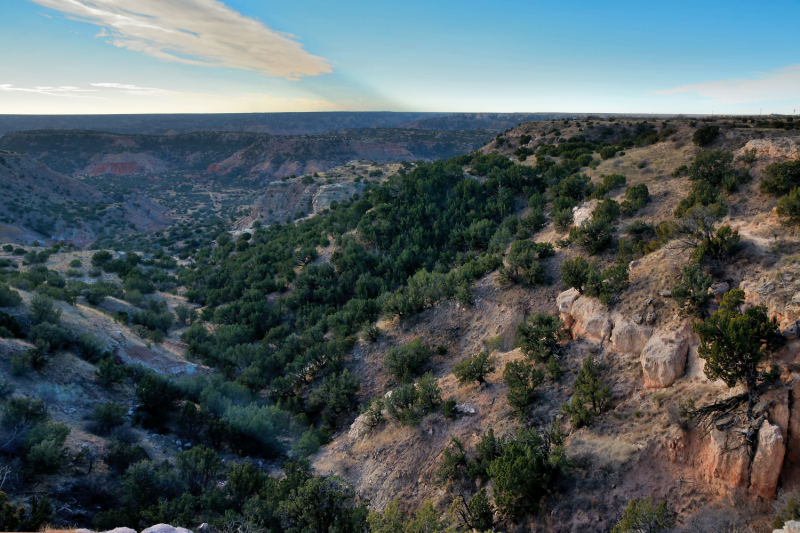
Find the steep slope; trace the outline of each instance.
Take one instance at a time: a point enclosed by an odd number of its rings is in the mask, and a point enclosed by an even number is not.
[[[44,164],[25,154],[4,151],[0,151],[0,183],[5,193],[0,200],[1,239],[25,245],[34,240],[48,241],[52,240],[72,242],[80,247],[94,240],[97,235],[110,230],[121,233],[129,233],[133,231],[150,231],[165,228],[169,221],[165,208],[149,200],[132,198],[116,199],[86,184],[53,171]]]

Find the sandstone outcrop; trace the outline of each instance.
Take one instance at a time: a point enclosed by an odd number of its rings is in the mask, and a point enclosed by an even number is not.
[[[777,529],[773,530],[773,533],[800,533],[800,522],[796,521],[789,521],[784,524],[782,529]]]
[[[573,208],[573,224],[576,226],[580,226],[586,221],[590,220],[598,204],[598,200],[591,200]]]
[[[643,349],[640,356],[644,374],[645,388],[664,388],[670,386],[679,378],[684,375],[690,343],[691,331],[691,323],[686,323],[682,327],[672,330],[658,332],[649,339]]]
[[[793,402],[788,421],[788,437],[786,440],[786,451],[783,468],[781,474],[781,484],[784,490],[791,491],[800,489],[800,403],[800,375],[790,383]]]
[[[738,151],[739,155],[743,155],[745,151],[755,149],[757,155],[776,158],[795,159],[800,157],[800,145],[795,140],[786,138],[776,138],[772,139],[755,139],[749,140],[743,148]]]
[[[724,492],[729,492],[738,489],[744,489],[748,486],[749,466],[750,461],[746,447],[741,445],[738,435],[734,435],[726,431],[713,428],[708,435],[706,444],[699,455],[698,471],[703,479],[711,485],[717,485]]]
[[[649,326],[641,325],[641,319],[637,325],[637,322],[622,318],[615,322],[611,336],[611,341],[615,349],[621,353],[637,353],[642,350],[652,335],[652,330]]]
[[[580,326],[573,331],[574,336],[579,337],[584,336],[592,339],[601,341],[610,337],[614,326],[608,310],[598,299],[581,296],[572,303],[571,314],[574,319]]]
[[[768,420],[763,420],[758,435],[758,442],[755,456],[753,460],[750,482],[750,493],[769,500],[774,499],[776,494],[777,486],[780,475],[786,449],[785,441],[778,426],[769,422]]]
[[[312,209],[315,214],[325,209],[330,207],[333,202],[340,203],[352,197],[362,189],[362,186],[357,183],[350,182],[330,185],[322,185],[313,197],[312,204]]]

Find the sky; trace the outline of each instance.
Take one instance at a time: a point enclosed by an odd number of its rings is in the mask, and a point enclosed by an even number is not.
[[[792,114],[800,105],[800,41],[797,37],[800,1],[613,0],[599,1],[333,0],[2,0],[0,15],[0,114],[198,113],[308,111],[557,112],[729,114]]]

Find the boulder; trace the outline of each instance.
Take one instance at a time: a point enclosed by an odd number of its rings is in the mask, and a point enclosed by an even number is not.
[[[581,226],[585,222],[591,219],[596,208],[599,202],[596,198],[591,200],[573,208],[573,223],[576,227]]]
[[[609,337],[612,333],[613,325],[607,308],[598,299],[581,296],[572,305],[572,316],[585,332],[586,336],[599,340]]]
[[[792,340],[798,338],[800,335],[800,326],[797,320],[785,319],[780,323],[779,328],[779,334],[783,337],[788,340]]]
[[[646,388],[664,388],[673,384],[676,380],[684,375],[689,347],[691,330],[687,330],[687,326],[691,327],[689,322],[683,326],[674,330],[658,332],[649,339],[641,351],[641,360]]]
[[[724,294],[729,291],[729,284],[726,282],[716,282],[711,285],[708,290],[708,294],[713,298],[717,299],[721,299]]]
[[[644,347],[652,334],[652,329],[644,325],[639,325],[633,321],[622,318],[616,321],[610,339],[616,350],[621,353],[639,353]]]
[[[189,530],[181,527],[176,527],[166,524],[157,524],[142,531],[141,533],[193,533]]]
[[[136,533],[136,531],[132,529],[125,527],[118,527],[111,530],[104,532],[107,533]]]
[[[566,314],[572,314],[572,307],[575,301],[581,297],[578,289],[572,288],[557,295],[556,301],[559,313]]]
[[[758,435],[757,450],[751,467],[750,488],[750,493],[760,496],[765,499],[770,500],[775,499],[777,486],[780,475],[786,449],[785,441],[778,426],[769,422],[768,420],[763,420]]]

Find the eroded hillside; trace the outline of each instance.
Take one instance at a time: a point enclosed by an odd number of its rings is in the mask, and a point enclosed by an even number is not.
[[[6,357],[0,360],[6,379],[2,431],[14,438],[1,455],[18,476],[4,490],[33,517],[33,504],[26,495],[32,482],[53,501],[51,521],[107,528],[165,523],[190,527],[206,521],[221,530],[303,528],[312,515],[351,530],[609,531],[633,501],[685,531],[766,531],[797,515],[787,496],[798,489],[800,414],[797,410],[800,300],[797,135],[791,122],[759,124],[756,119],[705,120],[588,119],[524,124],[502,134],[477,152],[431,163],[391,165],[356,160],[325,173],[280,181],[268,187],[249,216],[193,223],[191,208],[180,225],[127,243],[129,254],[52,249],[45,256],[4,252],[1,286]],[[23,406],[39,418],[15,436],[10,412]],[[119,403],[112,429],[97,427],[106,415],[93,404]],[[41,407],[33,404],[40,383],[53,383]],[[43,463],[39,450],[47,440],[58,460]]]

